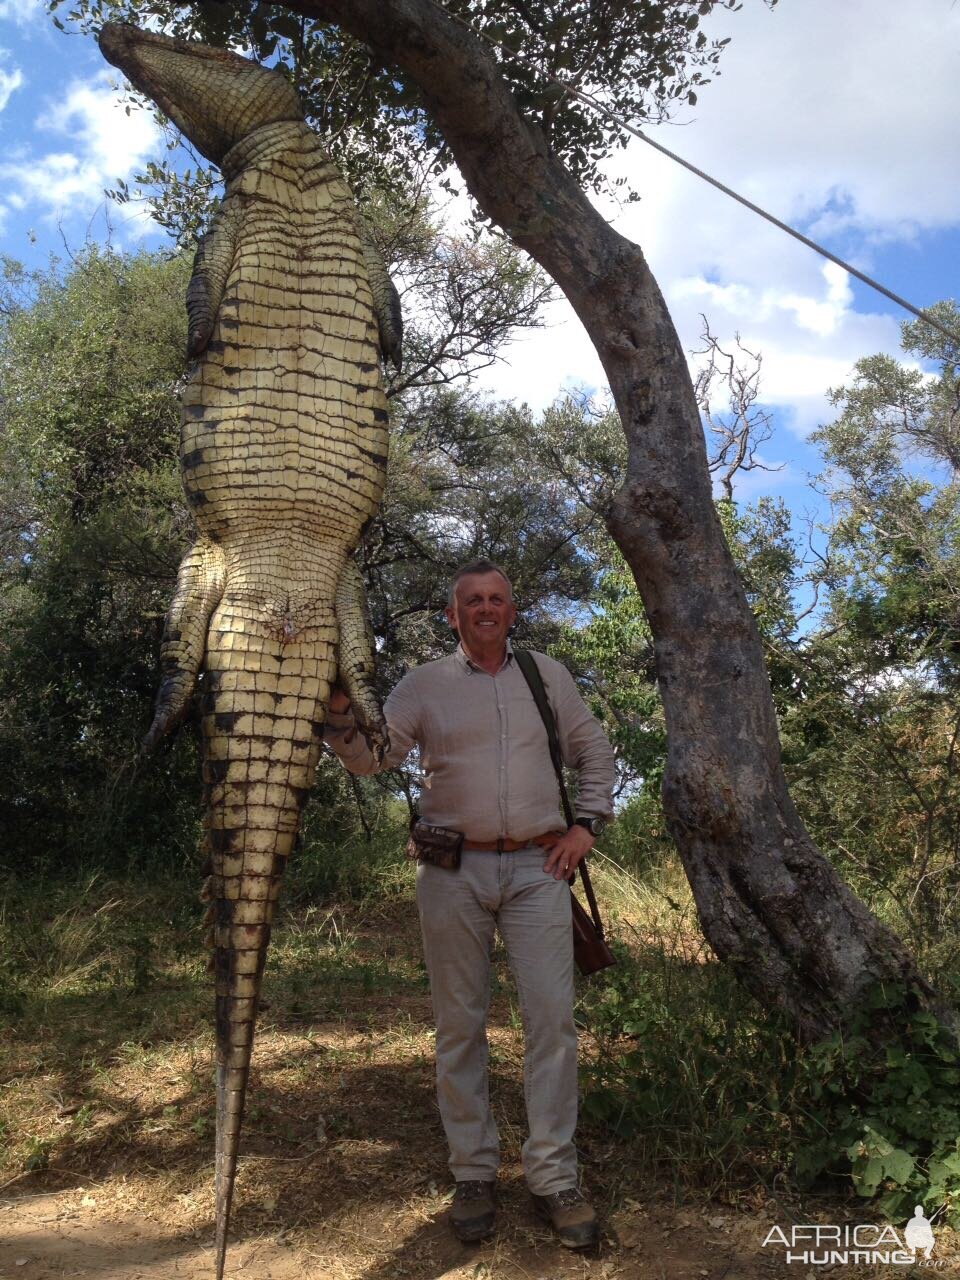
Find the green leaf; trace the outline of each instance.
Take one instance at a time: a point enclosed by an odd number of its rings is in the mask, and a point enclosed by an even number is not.
[[[883,1178],[884,1172],[884,1165],[882,1160],[876,1156],[866,1161],[860,1169],[855,1169],[853,1173],[853,1179],[856,1189],[861,1196],[869,1197],[874,1195]]]
[[[907,1184],[912,1176],[916,1166],[916,1158],[903,1149],[895,1149],[882,1160],[884,1176],[901,1185]]]

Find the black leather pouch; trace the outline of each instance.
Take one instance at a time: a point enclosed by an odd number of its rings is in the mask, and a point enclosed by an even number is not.
[[[420,819],[416,819],[411,823],[410,834],[406,849],[407,856],[420,863],[426,863],[450,870],[459,869],[464,841],[464,833],[427,823]]]

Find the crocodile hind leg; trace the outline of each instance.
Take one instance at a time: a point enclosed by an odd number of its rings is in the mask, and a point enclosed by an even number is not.
[[[337,589],[335,604],[339,636],[339,682],[350,698],[357,724],[366,737],[375,755],[381,760],[390,747],[386,726],[375,685],[375,643],[361,574],[354,561],[348,557],[341,571]]]
[[[202,533],[180,564],[174,598],[167,613],[161,652],[161,684],[156,697],[154,718],[142,745],[143,752],[149,752],[162,737],[182,720],[187,711],[204,655],[209,619],[222,594],[224,582],[224,560],[222,548]]]
[[[212,874],[206,890],[211,901],[216,991],[217,1125],[216,1134],[216,1275],[222,1276],[255,1021],[266,954],[283,871],[294,844],[320,752],[322,723],[336,664],[336,621],[329,607],[298,625],[292,638],[259,600],[227,592],[211,620],[206,659],[207,683],[203,718],[204,776],[206,791],[204,847]]]

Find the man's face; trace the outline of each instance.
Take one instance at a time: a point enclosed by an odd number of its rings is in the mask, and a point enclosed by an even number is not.
[[[500,648],[504,646],[509,631],[516,619],[516,612],[508,583],[498,572],[465,575],[456,583],[455,604],[446,609],[448,623],[458,631],[463,644],[468,653]]]

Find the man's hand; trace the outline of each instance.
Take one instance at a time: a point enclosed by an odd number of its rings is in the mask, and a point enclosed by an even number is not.
[[[550,848],[543,870],[552,874],[557,879],[568,879],[573,872],[594,846],[595,838],[585,827],[574,825]]]
[[[328,711],[337,714],[342,714],[350,711],[352,705],[350,699],[341,686],[336,684],[331,687],[331,691],[328,706]]]

